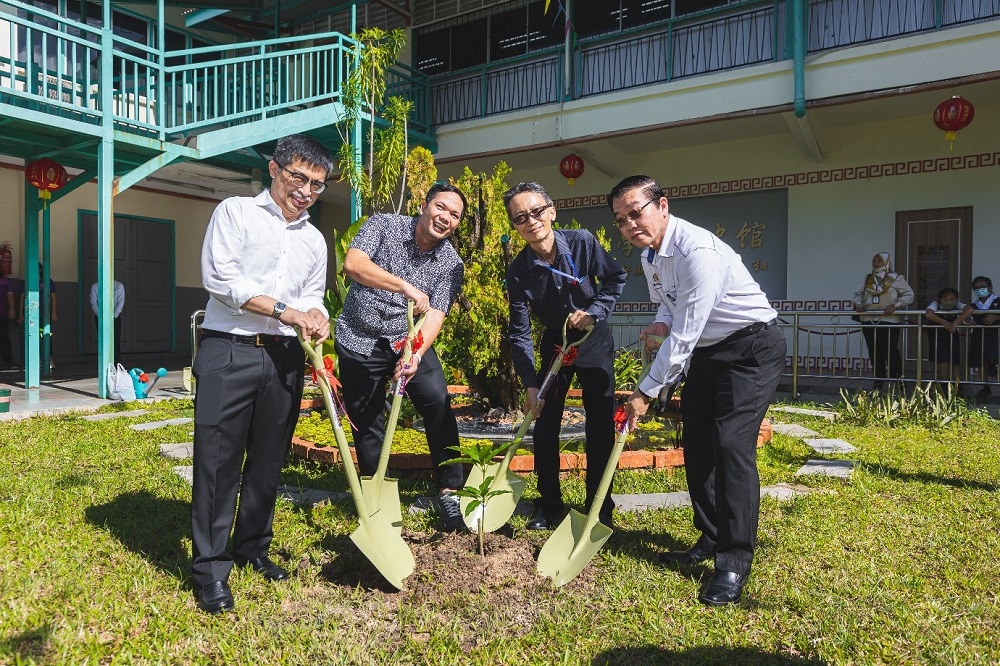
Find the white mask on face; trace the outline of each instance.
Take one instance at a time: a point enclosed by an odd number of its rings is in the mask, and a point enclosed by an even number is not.
[[[884,267],[873,270],[873,275],[878,279],[883,279],[887,273],[887,269]]]

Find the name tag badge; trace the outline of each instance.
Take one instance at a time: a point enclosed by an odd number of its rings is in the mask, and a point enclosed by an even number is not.
[[[872,297],[872,304],[879,304],[879,295],[878,297],[877,295]]]

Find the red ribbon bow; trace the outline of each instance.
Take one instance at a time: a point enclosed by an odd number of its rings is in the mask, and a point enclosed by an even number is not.
[[[335,393],[336,389],[341,386],[334,373],[335,369],[334,359],[332,355],[323,356],[324,368],[320,373],[314,367],[312,370],[312,379],[314,383],[318,383],[320,374],[325,377],[330,385],[331,389]]]
[[[624,406],[617,409],[614,415],[614,424],[619,432],[626,428],[628,421],[628,414]]]
[[[394,343],[392,344],[396,352],[401,352],[408,343],[411,347],[411,353],[417,353],[423,345],[423,338],[422,331],[418,331],[416,335],[412,340],[408,337],[402,338]]]
[[[141,373],[138,378],[140,382],[144,383],[148,383],[149,382],[149,378],[147,373]]]
[[[575,347],[570,347],[565,350],[560,346],[558,344],[555,351],[563,356],[563,365],[565,366],[572,365],[578,356],[578,349]]]

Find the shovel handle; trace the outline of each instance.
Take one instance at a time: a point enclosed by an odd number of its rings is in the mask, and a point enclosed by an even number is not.
[[[340,420],[340,416],[337,409],[321,355],[310,342],[304,339],[300,330],[297,331],[299,342],[316,371],[325,406],[330,417],[338,447],[344,466],[352,496],[361,524],[367,524],[368,515],[365,505],[360,482]]]

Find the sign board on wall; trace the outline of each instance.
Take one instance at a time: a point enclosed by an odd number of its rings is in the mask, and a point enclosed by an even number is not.
[[[781,300],[787,297],[787,239],[788,233],[787,190],[782,189],[670,200],[670,213],[715,233],[736,250],[753,277],[761,286],[770,301]],[[557,221],[566,223],[575,218],[582,227],[594,231],[603,226],[612,242],[611,250],[613,257],[629,271],[629,278],[620,302],[635,302],[648,301],[648,293],[641,266],[639,251],[621,237],[607,206],[558,210]]]

